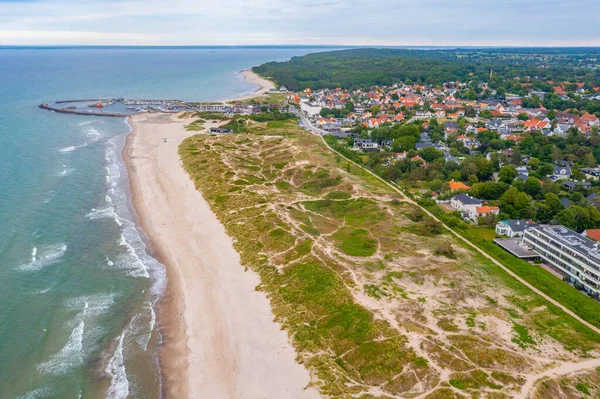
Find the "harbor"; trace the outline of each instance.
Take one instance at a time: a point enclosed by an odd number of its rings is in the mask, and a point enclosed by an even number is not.
[[[261,112],[261,107],[257,105],[239,103],[235,104],[221,103],[217,103],[187,102],[179,100],[139,99],[111,98],[112,99],[89,99],[56,100],[53,104],[45,103],[40,104],[38,108],[63,114],[90,116],[117,117],[127,117],[133,115],[145,113],[166,113],[189,112],[201,112],[222,113],[227,115],[244,114],[251,114]]]

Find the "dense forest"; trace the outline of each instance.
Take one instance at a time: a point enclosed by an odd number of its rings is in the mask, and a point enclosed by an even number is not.
[[[258,74],[274,79],[277,84],[286,86],[290,90],[298,91],[307,88],[315,89],[340,87],[346,89],[368,88],[374,85],[390,85],[400,81],[436,85],[454,81],[466,81],[487,82],[490,77],[490,71],[494,70],[494,76],[507,79],[530,77],[540,81],[583,81],[592,85],[600,85],[600,49],[596,48],[465,49],[439,50],[377,49],[367,48],[319,53],[293,58],[286,62],[270,62],[252,69]]]

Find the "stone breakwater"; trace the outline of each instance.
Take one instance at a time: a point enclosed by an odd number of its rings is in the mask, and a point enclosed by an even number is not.
[[[53,107],[47,104],[40,104],[39,108],[59,113],[79,115],[92,116],[120,117],[127,117],[132,115],[126,113],[108,112],[104,112],[91,110],[87,110],[73,109],[67,108]]]

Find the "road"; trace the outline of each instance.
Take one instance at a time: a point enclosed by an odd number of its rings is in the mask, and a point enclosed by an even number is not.
[[[547,295],[538,289],[509,269],[500,262],[476,245],[446,225],[432,213],[405,195],[398,185],[392,182],[385,180],[369,170],[349,159],[334,149],[324,140],[323,135],[328,133],[321,129],[314,127],[308,119],[294,108],[292,112],[299,116],[304,127],[308,130],[320,136],[323,142],[329,149],[382,182],[399,194],[408,202],[418,207],[422,210],[429,216],[441,224],[447,230],[488,259],[518,281],[534,292],[562,310],[569,315],[581,323],[600,335],[600,328],[599,328],[584,320],[572,311],[557,301]]]
[[[329,133],[321,129],[317,128],[303,115],[294,108],[292,112],[297,115],[300,119],[304,128],[319,136],[323,142],[330,150],[356,166],[362,169],[386,185],[399,194],[408,202],[418,207],[429,216],[441,224],[444,228],[495,264],[515,279],[538,295],[554,305],[596,333],[600,334],[600,328],[597,327],[586,321],[557,301],[547,295],[532,285],[516,274],[490,255],[446,225],[439,219],[429,211],[405,195],[399,186],[380,177],[369,170],[349,159],[334,149],[324,140],[323,135]],[[556,377],[600,366],[600,359],[596,358],[578,363],[564,363],[538,375],[530,376],[515,398],[522,399],[529,398],[532,391],[542,378]]]

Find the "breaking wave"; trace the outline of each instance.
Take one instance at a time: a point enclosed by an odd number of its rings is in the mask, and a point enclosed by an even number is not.
[[[29,262],[21,265],[18,268],[19,270],[29,272],[34,271],[38,271],[49,265],[56,263],[65,254],[67,247],[65,244],[59,244],[45,248],[40,257],[37,256],[38,251],[37,247],[33,247],[31,258]]]
[[[38,370],[40,373],[63,374],[73,369],[82,365],[84,361],[83,354],[83,336],[85,324],[83,318],[72,331],[67,343],[59,352],[54,355],[47,361],[38,365]]]
[[[106,398],[111,399],[125,399],[129,394],[129,383],[124,362],[123,347],[123,340],[125,335],[125,331],[123,331],[118,340],[118,344],[113,356],[108,363],[106,367],[106,373],[111,377],[111,382],[106,394]]]

